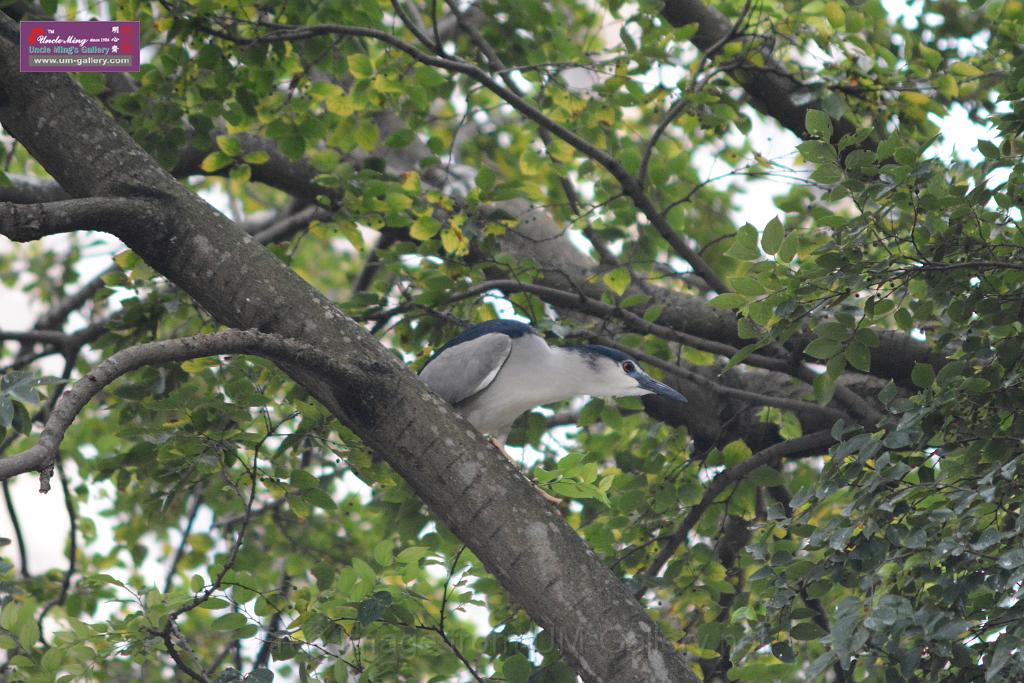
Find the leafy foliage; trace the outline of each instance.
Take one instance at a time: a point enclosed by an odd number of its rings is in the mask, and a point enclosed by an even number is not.
[[[568,430],[535,414],[521,420],[511,440],[536,456],[538,485],[572,501],[564,515],[588,544],[634,588],[705,680],[1001,681],[1024,677],[1019,592],[1024,576],[1024,387],[1024,156],[1023,4],[1018,0],[958,3],[924,0],[917,19],[890,17],[880,1],[715,3],[738,30],[701,57],[688,45],[697,25],[671,26],[658,3],[482,2],[472,12],[458,4],[369,0],[258,7],[208,0],[188,3],[112,3],[110,16],[141,20],[148,59],[129,90],[88,74],[79,80],[151,154],[192,188],[222,199],[253,234],[275,228],[272,251],[416,367],[463,324],[515,312],[554,338],[619,343],[692,395],[687,414],[656,421],[658,406],[631,399],[572,404]],[[171,671],[208,681],[576,680],[553,642],[391,471],[271,362],[233,356],[142,369],[108,388],[82,413],[64,440],[61,478],[75,521],[69,567],[24,575],[3,559],[0,641],[11,681],[166,681]],[[136,343],[212,330],[208,316],[130,252],[121,252],[67,326],[98,325],[75,345],[4,344],[0,428],[8,452],[27,446],[48,355],[64,354],[71,378],[86,375],[97,360]],[[35,243],[0,256],[0,276],[46,309],[76,290],[86,256],[110,246],[78,234],[59,246]],[[802,81],[803,137],[771,157],[760,133],[766,124],[743,90],[769,56]],[[513,250],[527,206],[541,210],[600,261],[581,283],[554,277],[540,245]],[[504,90],[412,55],[365,32],[278,33],[285,26],[375,29],[416,47],[422,56],[470,61]],[[737,227],[733,218],[766,179],[784,182],[773,213]],[[731,478],[766,449],[819,431],[833,436],[831,447],[778,455]],[[696,277],[671,238],[686,242],[729,287],[718,292]],[[989,139],[948,152],[964,133],[948,124],[954,115],[984,127]],[[7,151],[7,174],[40,175],[39,166],[18,146]],[[931,350],[887,370],[896,338]],[[623,177],[631,178],[675,232],[660,232]],[[729,328],[673,323],[680,304]],[[509,105],[508,91],[523,98],[537,116]]]

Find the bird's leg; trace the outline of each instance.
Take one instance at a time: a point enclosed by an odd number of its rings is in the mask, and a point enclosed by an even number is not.
[[[548,493],[541,488],[531,476],[531,478],[535,489],[546,501],[556,506],[560,506],[564,504],[564,500]],[[518,462],[516,462],[497,439],[491,438],[490,441],[503,456],[519,469],[521,468]]]

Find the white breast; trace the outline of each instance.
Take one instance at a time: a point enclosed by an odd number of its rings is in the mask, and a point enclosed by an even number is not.
[[[576,366],[585,362],[580,355],[549,347],[543,339],[535,335],[525,335],[514,340],[509,358],[488,388],[458,407],[461,413],[480,431],[503,441],[516,418],[534,407],[565,400],[579,394],[577,383],[582,369]]]

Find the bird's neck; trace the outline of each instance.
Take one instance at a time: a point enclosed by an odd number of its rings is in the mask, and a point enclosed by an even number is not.
[[[550,347],[550,352],[544,362],[538,365],[540,383],[551,388],[550,394],[554,398],[549,398],[545,403],[560,401],[581,395],[599,395],[601,387],[588,380],[593,376],[593,369],[585,354],[575,351],[575,347]]]

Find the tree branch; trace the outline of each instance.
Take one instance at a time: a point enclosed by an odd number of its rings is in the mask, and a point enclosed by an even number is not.
[[[801,138],[806,138],[805,119],[808,109],[823,109],[822,101],[816,92],[788,73],[786,67],[771,56],[767,50],[760,50],[764,65],[756,65],[748,59],[742,59],[737,67],[731,69],[729,73],[751,96],[754,107],[777,121]],[[711,52],[727,40],[734,30],[734,24],[716,8],[707,6],[699,0],[665,0],[661,13],[673,26],[679,27],[694,23],[698,24],[698,30],[689,41],[704,52]],[[854,132],[855,128],[844,118],[834,123],[833,143],[838,142],[844,135]]]
[[[747,402],[753,405],[771,406],[797,413],[812,413],[834,421],[847,416],[842,412],[835,409],[812,402],[760,393],[731,387],[703,376],[698,373],[647,353],[639,349],[618,344],[615,340],[607,337],[598,337],[595,341],[600,344],[618,349],[631,355],[637,360],[645,362],[686,380],[705,386],[715,393]]]
[[[101,390],[122,375],[145,366],[167,362],[178,362],[199,357],[224,354],[250,354],[263,356],[275,360],[284,360],[318,370],[333,368],[335,375],[345,375],[344,370],[325,354],[314,348],[300,342],[275,335],[268,335],[253,331],[231,331],[142,344],[115,353],[64,392],[49,415],[37,443],[23,452],[0,460],[0,480],[5,480],[22,473],[33,471],[45,471],[52,467],[58,456],[60,444],[67,429],[87,403]],[[40,492],[45,493],[49,490],[49,476],[41,480]]]
[[[615,157],[566,128],[556,123],[522,97],[498,82],[482,69],[474,64],[455,59],[425,53],[388,32],[365,27],[328,24],[303,27],[256,21],[256,25],[272,30],[267,34],[251,42],[273,42],[294,41],[326,35],[373,38],[403,52],[420,63],[468,76],[498,96],[523,115],[605,168],[621,186],[624,195],[629,197],[662,237],[713,289],[719,292],[728,291],[728,287],[672,227],[643,190],[638,182]],[[206,29],[213,35],[235,42],[249,42],[224,32]]]
[[[92,197],[80,199],[72,199],[33,204],[0,203],[0,233],[16,242],[34,241],[46,236],[82,230],[95,230],[117,234],[124,229],[123,224],[132,225],[152,217],[153,206],[146,200],[115,197]]]
[[[23,578],[27,579],[31,576],[28,568],[27,549],[16,508],[15,508],[8,481],[4,480],[2,483],[2,492],[5,504],[14,533],[18,551],[19,563],[19,572]],[[10,441],[5,441],[5,444]]]
[[[782,442],[755,453],[745,461],[716,475],[709,485],[700,501],[690,509],[679,527],[666,539],[654,561],[639,574],[651,577],[657,576],[665,565],[672,557],[703,514],[715,501],[717,497],[731,485],[739,481],[758,468],[780,458],[808,457],[819,454],[822,449],[835,442],[830,430],[824,430]],[[637,594],[639,599],[644,591]]]

